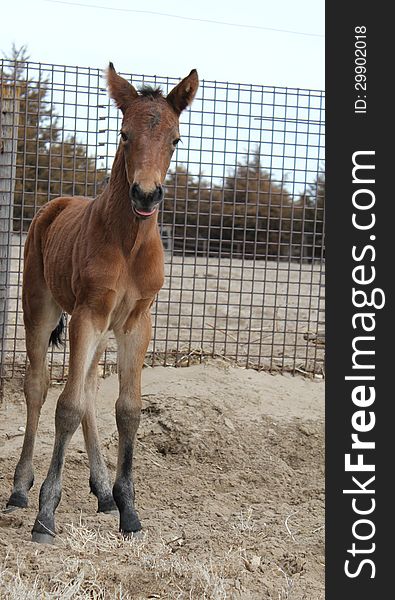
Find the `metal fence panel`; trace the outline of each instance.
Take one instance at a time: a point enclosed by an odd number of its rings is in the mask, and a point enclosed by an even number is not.
[[[323,372],[324,288],[325,284],[324,255],[324,95],[322,91],[203,81],[191,109],[182,116],[181,131],[182,143],[178,145],[166,181],[167,194],[158,219],[166,252],[166,282],[153,308],[153,337],[147,358],[147,364],[186,365],[207,355],[220,355],[245,366],[282,371]],[[18,86],[20,97],[17,134],[17,156],[12,226],[6,241],[12,257],[8,283],[8,312],[3,317],[3,375],[10,376],[25,368],[25,355],[21,297],[24,240],[30,221],[40,205],[59,195],[82,194],[95,197],[106,183],[118,143],[120,116],[108,98],[101,69],[1,60],[0,67],[1,85]],[[146,84],[161,86],[165,93],[179,81],[175,78],[124,74],[137,87]],[[62,379],[67,373],[67,348],[50,350],[51,377]],[[111,341],[102,362],[105,372],[116,366],[115,344]],[[0,180],[8,176],[0,169]]]

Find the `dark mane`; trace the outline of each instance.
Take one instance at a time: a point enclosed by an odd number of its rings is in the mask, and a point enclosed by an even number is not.
[[[143,85],[142,87],[138,89],[139,95],[143,97],[150,97],[154,99],[161,97],[163,97],[163,92],[161,88],[157,87],[155,88],[149,85]]]

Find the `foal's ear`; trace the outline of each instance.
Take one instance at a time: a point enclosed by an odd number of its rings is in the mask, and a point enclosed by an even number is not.
[[[178,115],[189,105],[192,103],[199,85],[198,75],[196,69],[193,69],[188,76],[181,80],[181,81],[168,95],[166,99]]]
[[[134,87],[126,80],[116,73],[113,63],[111,61],[107,70],[107,81],[110,97],[114,100],[117,107],[124,113],[129,104],[138,94]]]

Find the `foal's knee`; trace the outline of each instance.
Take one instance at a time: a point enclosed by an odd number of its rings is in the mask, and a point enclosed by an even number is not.
[[[120,396],[116,403],[116,421],[118,429],[125,432],[135,433],[139,425],[141,412],[141,402],[133,402],[128,398],[124,398]]]
[[[50,381],[48,370],[46,366],[41,370],[34,370],[29,366],[26,373],[24,381],[24,391],[27,401],[37,404],[40,409],[46,398]]]
[[[84,413],[82,402],[73,401],[68,397],[62,394],[61,395],[58,401],[55,414],[55,421],[56,429],[68,433],[74,433],[81,421]]]

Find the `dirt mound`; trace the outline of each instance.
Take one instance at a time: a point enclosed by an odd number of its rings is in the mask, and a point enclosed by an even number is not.
[[[38,504],[38,490],[47,470],[52,449],[54,407],[60,388],[52,388],[43,410],[36,452],[36,484],[32,490],[29,509],[0,516],[0,598],[161,598],[225,599],[230,598],[269,600],[319,600],[324,598],[324,583],[323,383],[296,378],[276,376],[230,367],[216,361],[207,365],[180,369],[145,369],[143,376],[143,413],[136,446],[135,475],[137,508],[145,530],[144,539],[128,541],[119,538],[116,517],[96,514],[96,500],[89,492],[89,470],[80,430],[74,437],[67,455],[62,500],[57,512],[57,541],[54,547],[39,546],[30,542],[30,532]],[[24,425],[24,407],[19,389],[14,382],[1,409],[0,442],[0,503],[4,506],[11,488],[13,472],[22,442],[20,427]],[[106,458],[111,472],[115,471],[117,439],[114,412],[117,384],[115,375],[102,382],[98,401],[98,420]]]

